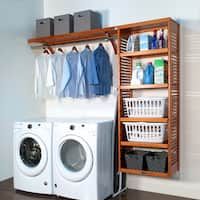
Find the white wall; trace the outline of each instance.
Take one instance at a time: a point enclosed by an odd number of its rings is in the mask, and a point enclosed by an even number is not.
[[[44,11],[45,17],[69,13],[86,9],[91,9],[100,11],[103,15],[103,25],[116,25],[150,19],[170,16],[178,20],[181,25],[181,109],[181,144],[180,148],[181,152],[181,167],[180,176],[171,180],[167,180],[156,178],[143,177],[130,175],[128,177],[127,183],[129,188],[134,188],[148,191],[171,194],[188,197],[195,199],[200,199],[200,190],[199,192],[200,178],[199,168],[200,164],[200,150],[199,146],[200,136],[199,132],[200,126],[200,119],[199,115],[200,107],[200,90],[199,77],[200,71],[199,67],[200,63],[200,12],[200,1],[196,0],[172,0],[164,1],[156,0],[152,1],[142,0],[126,0],[122,1],[108,0],[95,1],[91,0],[78,0],[68,1],[62,0],[58,1],[52,0],[44,0]],[[67,104],[62,105],[54,103],[47,103],[47,113],[59,115],[65,113]]]
[[[0,28],[1,37],[0,38],[1,49],[0,58],[0,91],[1,95],[0,106],[0,168],[0,180],[2,180],[12,176],[12,145],[13,123],[15,121],[38,116],[44,115],[45,111],[45,106],[39,103],[34,100],[33,89],[34,58],[30,48],[27,44],[27,38],[30,38],[34,32],[35,19],[43,15],[43,1],[39,0],[30,1],[24,0],[17,1],[7,0],[1,2],[0,17],[2,22]]]

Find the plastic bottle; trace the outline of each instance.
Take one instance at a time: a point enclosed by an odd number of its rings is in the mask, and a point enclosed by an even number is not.
[[[157,33],[157,30],[154,30],[152,40],[152,49],[157,49],[158,47]]]
[[[137,62],[136,65],[136,66],[137,67],[133,68],[132,73],[131,85],[135,85],[136,83],[136,85],[141,84],[143,84],[144,71],[142,67],[141,62]]]
[[[143,83],[146,84],[154,84],[154,67],[150,61],[145,68],[144,71],[144,79]]]
[[[164,48],[164,31],[162,28],[159,35],[159,39],[158,42],[159,48]]]

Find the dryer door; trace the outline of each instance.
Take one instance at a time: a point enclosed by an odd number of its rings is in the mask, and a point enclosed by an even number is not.
[[[28,176],[32,176],[31,177],[39,175],[45,169],[47,162],[48,156],[46,147],[43,142],[39,137],[35,135],[30,133],[26,133],[20,138],[19,139],[17,143],[18,144],[16,152],[17,164],[18,167],[22,173]]]
[[[82,138],[78,136],[72,135],[68,135],[61,140],[58,146],[57,153],[57,166],[61,175],[66,179],[69,181],[76,182],[82,181],[84,179],[89,175],[92,169],[93,163],[93,157],[92,152],[87,142]]]

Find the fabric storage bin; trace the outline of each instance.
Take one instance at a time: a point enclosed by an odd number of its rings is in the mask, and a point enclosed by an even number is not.
[[[57,35],[69,33],[73,32],[73,16],[69,14],[65,14],[67,15],[62,15],[54,17],[54,34]]]
[[[101,25],[101,15],[99,13],[91,11],[92,10],[87,10],[85,11],[78,12],[74,14],[74,31],[77,32],[83,31],[85,30],[89,30],[103,27]]]
[[[142,169],[146,169],[146,164],[145,155],[149,152],[138,150],[133,150],[125,152],[125,159],[126,167],[128,168],[142,170]]]
[[[43,19],[40,19],[36,20],[36,33],[37,37],[41,37],[50,36],[54,35],[54,20],[51,18],[47,18]]]
[[[128,117],[163,117],[167,116],[167,97],[140,97],[138,98],[124,98],[125,106]]]
[[[168,167],[168,163],[167,161],[168,159],[167,152],[150,152],[146,157],[147,169],[150,171],[163,172],[167,172]]]
[[[141,142],[146,142],[159,143],[163,143],[167,138],[167,123],[153,123],[135,122],[123,122],[124,126],[125,124],[125,128],[127,139],[128,141]]]

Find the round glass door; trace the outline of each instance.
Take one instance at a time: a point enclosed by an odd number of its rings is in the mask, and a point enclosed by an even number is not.
[[[86,153],[83,147],[80,143],[75,140],[67,140],[63,145],[61,149],[60,155],[61,159],[62,162],[65,167],[69,170],[73,172],[77,172],[83,169],[85,165],[86,161]]]
[[[47,149],[45,144],[40,137],[31,133],[26,133],[21,136],[22,137],[17,138],[16,145],[17,143],[16,150],[16,159],[18,167],[22,173],[26,175],[31,177],[36,176],[42,173],[42,172],[45,168],[48,160],[48,154]]]
[[[26,166],[29,167],[35,167],[40,163],[41,159],[41,148],[39,144],[35,139],[31,138],[26,138],[21,142],[20,149],[20,155],[21,159]]]
[[[61,140],[58,146],[58,150],[57,165],[59,169],[62,176],[68,180],[75,182],[81,181],[82,180],[86,178],[89,174],[92,168],[93,164],[93,157],[92,152],[87,142],[82,138],[78,136],[74,135],[71,135],[66,137]]]

